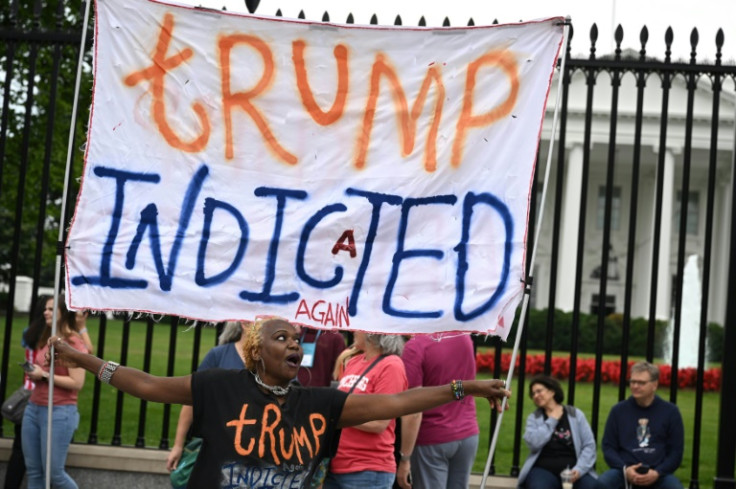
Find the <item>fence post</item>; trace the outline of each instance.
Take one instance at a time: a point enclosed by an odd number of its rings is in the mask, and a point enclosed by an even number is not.
[[[720,408],[719,432],[717,454],[716,475],[714,483],[714,489],[736,489],[736,481],[734,474],[736,459],[736,424],[732,421],[733,414],[736,410],[736,389],[732,388],[736,380],[736,355],[728,354],[736,351],[736,301],[728,299],[727,304],[724,332]],[[730,229],[730,262],[728,266],[728,274],[727,297],[736,297],[736,167],[736,146],[731,166],[732,178],[731,194],[732,206]]]

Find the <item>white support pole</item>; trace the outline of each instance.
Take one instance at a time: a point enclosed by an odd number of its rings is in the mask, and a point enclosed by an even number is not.
[[[62,259],[63,255],[64,217],[66,213],[66,206],[74,137],[84,56],[90,11],[92,0],[86,0],[79,52],[73,103],[68,142],[67,155],[58,235],[55,266],[54,291],[54,303],[51,330],[51,335],[56,336],[57,330],[58,300],[60,284]],[[45,489],[51,489],[51,473],[53,414],[54,368],[54,349],[53,344],[50,348],[51,361],[49,368],[49,386],[47,420],[47,449],[45,479]]]
[[[553,151],[562,89],[567,53],[567,45],[571,21],[571,17],[567,15],[563,32],[562,53],[555,106],[550,135],[550,141],[540,206],[540,210],[537,222],[532,252],[528,268],[528,276],[530,280],[533,276],[533,271],[543,219]],[[523,326],[527,313],[530,294],[530,284],[526,285],[521,311],[508,373],[506,380],[506,387],[510,388],[513,378],[514,368],[523,330]],[[504,398],[497,419],[485,467],[483,473],[480,489],[485,489],[490,465],[494,455],[500,431],[501,424],[508,399]]]

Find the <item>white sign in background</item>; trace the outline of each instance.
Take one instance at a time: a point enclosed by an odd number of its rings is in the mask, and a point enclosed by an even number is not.
[[[562,38],[561,18],[510,25],[460,28],[414,28],[321,24],[277,18],[261,18],[141,0],[97,0],[93,102],[82,186],[67,244],[67,303],[73,308],[143,311],[211,321],[278,315],[310,326],[396,333],[476,330],[506,337],[522,293],[529,197],[544,108]]]

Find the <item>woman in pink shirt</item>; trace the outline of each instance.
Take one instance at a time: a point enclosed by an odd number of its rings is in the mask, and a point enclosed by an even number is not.
[[[53,297],[46,302],[44,313],[46,327],[41,334],[34,351],[34,370],[27,374],[36,385],[25,410],[22,426],[22,443],[28,478],[28,489],[39,489],[45,487],[45,470],[51,471],[51,484],[54,488],[69,489],[77,489],[77,485],[64,469],[68,449],[79,422],[79,414],[77,408],[77,396],[84,384],[85,372],[83,368],[70,368],[57,364],[54,369],[53,412],[53,429],[51,443],[51,467],[46,467],[47,449],[48,402],[49,388],[49,365],[44,361],[48,348],[47,341],[50,336],[53,317]],[[63,300],[59,296],[57,315],[57,335],[62,337],[73,348],[82,352],[87,352],[83,340],[75,330],[75,312],[67,310]]]
[[[330,464],[330,471],[324,483],[324,489],[350,489],[357,488],[390,489],[394,481],[396,470],[396,462],[394,456],[395,428],[395,419],[372,421],[343,429],[337,452]],[[356,349],[363,351],[349,360],[339,381],[338,390],[355,394],[391,394],[407,390],[408,383],[403,363],[400,357],[404,342],[403,337],[396,335],[385,335],[356,332],[354,336]]]

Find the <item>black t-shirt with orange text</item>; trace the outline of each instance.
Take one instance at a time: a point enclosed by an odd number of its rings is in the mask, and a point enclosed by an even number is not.
[[[332,456],[336,450],[340,433],[336,428],[347,394],[334,389],[292,387],[285,403],[280,407],[275,397],[263,393],[256,385],[252,374],[246,370],[209,369],[192,375],[193,411],[193,435],[203,437],[203,443],[188,484],[188,488],[206,488],[251,489],[260,488],[297,489],[306,487],[314,467],[321,458]]]

